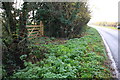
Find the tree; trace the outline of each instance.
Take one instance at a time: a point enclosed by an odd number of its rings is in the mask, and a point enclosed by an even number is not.
[[[23,68],[24,67],[23,62],[20,58],[20,56],[24,54],[28,54],[29,53],[28,50],[29,52],[27,45],[27,31],[26,27],[27,17],[29,11],[27,10],[29,10],[28,7],[29,3],[25,2],[23,4],[23,8],[20,10],[13,7],[13,4],[15,3],[11,2],[2,2],[4,12],[3,13],[3,35],[2,39],[3,43],[3,65],[5,65],[5,68],[9,76],[10,75],[14,72],[13,71],[19,68]],[[15,18],[18,17],[19,17],[19,19]]]
[[[90,19],[90,11],[89,11],[87,6],[86,3],[80,2],[78,2],[74,3],[76,2],[66,3],[68,2],[60,3],[55,3],[49,2],[51,3],[38,3],[39,6],[36,13],[35,18],[37,22],[43,21],[43,22],[45,26],[45,31],[46,35],[56,37],[73,37],[80,33],[80,31],[83,25],[87,24],[87,23]]]

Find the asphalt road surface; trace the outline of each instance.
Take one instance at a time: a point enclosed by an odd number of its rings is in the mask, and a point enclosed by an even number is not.
[[[108,46],[109,47],[112,54],[114,60],[118,69],[119,73],[120,73],[120,30],[107,28],[103,27],[93,26],[94,25],[89,25],[89,26],[94,28],[98,30],[101,35],[102,35]],[[118,36],[119,36],[119,37],[118,38]]]

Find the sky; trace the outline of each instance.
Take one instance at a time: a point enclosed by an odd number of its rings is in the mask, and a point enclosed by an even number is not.
[[[90,21],[90,23],[93,22],[99,22],[103,21],[112,22],[117,22],[118,20],[118,3],[120,0],[88,0],[88,4],[91,11],[92,11],[91,15],[92,17]]]

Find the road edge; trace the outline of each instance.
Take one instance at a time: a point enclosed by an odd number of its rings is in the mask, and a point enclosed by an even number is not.
[[[88,26],[97,30],[103,41],[104,45],[106,49],[107,55],[111,62],[110,67],[113,71],[114,70],[113,72],[112,70],[112,74],[115,75],[111,77],[116,78],[120,79],[119,78],[119,74],[118,69],[112,55],[112,53],[106,41],[102,35],[99,30],[91,25],[88,24]]]
[[[103,41],[106,48],[106,49],[108,56],[108,57],[111,61],[110,67],[113,71],[113,76],[114,74],[113,78],[118,78],[118,74],[119,74],[118,70],[116,66],[116,64],[113,58],[112,53],[107,43],[104,38],[99,31],[99,30],[96,29],[100,35]]]

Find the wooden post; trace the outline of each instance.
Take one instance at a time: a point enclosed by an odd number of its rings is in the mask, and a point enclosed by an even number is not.
[[[43,37],[44,34],[44,27],[42,21],[40,21],[40,32]]]

